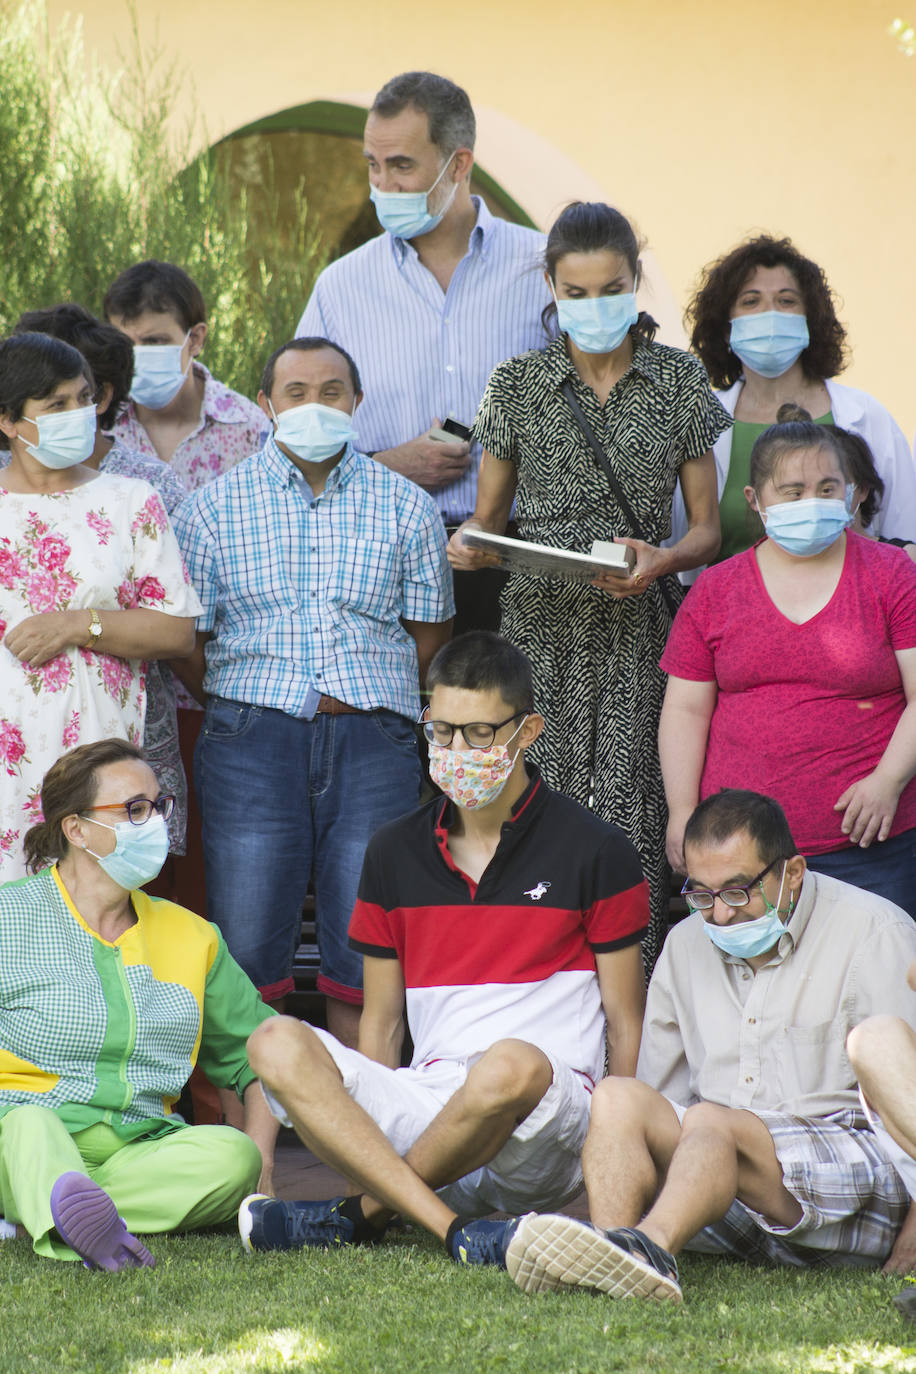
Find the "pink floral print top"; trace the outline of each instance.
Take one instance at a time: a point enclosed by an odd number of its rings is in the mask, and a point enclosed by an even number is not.
[[[202,364],[194,362],[195,373],[204,378],[205,387],[199,427],[176,448],[169,465],[192,493],[261,448],[272,426],[260,407],[214,378]],[[134,403],[129,401],[111,433],[126,448],[148,457],[158,457],[146,430],[138,420]]]
[[[0,882],[23,876],[22,839],[28,827],[41,820],[40,791],[45,772],[64,751],[77,745],[115,736],[142,744],[146,703],[146,664],[142,661],[79,648],[70,649],[36,669],[20,662],[1,640],[16,625],[33,614],[70,609],[152,609],[183,617],[197,617],[202,607],[190,583],[160,496],[144,481],[102,473],[74,490],[45,494],[19,494],[0,488]]]

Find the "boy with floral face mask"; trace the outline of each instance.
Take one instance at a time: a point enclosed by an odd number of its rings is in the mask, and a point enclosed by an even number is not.
[[[438,652],[428,671],[429,703],[420,720],[430,745],[430,772],[445,794],[377,832],[368,847],[350,930],[350,946],[363,954],[365,998],[356,1052],[323,1031],[282,1016],[272,1035],[256,1036],[249,1046],[273,1111],[296,1128],[317,1154],[358,1182],[360,1193],[328,1202],[280,1202],[254,1196],[243,1203],[239,1220],[243,1245],[253,1251],[378,1241],[396,1211],[437,1234],[456,1263],[515,1267],[531,1218],[501,1222],[475,1220],[496,1209],[516,1213],[565,1204],[581,1188],[580,1156],[594,1083],[604,1072],[606,1052],[613,1074],[632,1075],[640,1038],[644,990],[640,943],[648,922],[648,892],[635,850],[621,831],[549,789],[524,755],[546,726],[534,707],[530,664],[522,653],[495,634],[481,631],[461,636]],[[411,1068],[399,1068],[404,1009],[415,1048]]]

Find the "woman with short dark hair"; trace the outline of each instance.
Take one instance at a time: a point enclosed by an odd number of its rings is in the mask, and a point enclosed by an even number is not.
[[[543,544],[588,553],[593,541],[618,538],[636,554],[631,576],[621,580],[608,576],[598,586],[514,574],[502,595],[501,632],[528,655],[534,670],[535,702],[549,724],[533,753],[550,785],[621,826],[638,850],[652,895],[652,921],[644,952],[651,965],[665,935],[669,881],[664,856],[665,807],[655,737],[665,679],[657,667],[680,589],[674,573],[706,563],[719,547],[712,445],[729,423],[697,359],[654,341],[655,322],[636,305],[640,243],[623,214],[607,205],[574,203],[558,219],[548,235],[544,266],[561,334],[544,348],[501,363],[491,375],[473,429],[484,450],[474,517],[453,536],[448,554],[455,567],[480,567],[482,558],[463,546],[462,530],[470,524],[502,535],[514,500],[520,537]],[[688,513],[682,538],[670,549],[660,547],[671,531],[672,496],[679,486]],[[605,461],[596,454],[571,404],[570,395],[597,439]],[[607,463],[640,528],[639,538],[608,474]]]
[[[660,753],[670,814],[667,849],[673,866],[684,872],[683,829],[699,801],[725,788],[747,789],[774,798],[784,810],[799,850],[812,868],[889,898],[916,918],[916,567],[904,551],[850,529],[860,485],[844,435],[805,416],[768,427],[752,448],[746,497],[763,518],[765,535],[755,546],[703,572],[678,611],[661,663],[669,678],[659,730]]]
[[[760,235],[736,247],[705,269],[687,312],[692,348],[703,363],[722,405],[734,419],[733,427],[721,435],[714,448],[718,482],[722,539],[716,562],[745,550],[763,535],[760,519],[744,498],[753,443],[775,421],[781,404],[791,402],[804,408],[821,424],[834,424],[861,436],[869,445],[886,494],[873,531],[888,537],[909,537],[916,528],[916,474],[908,441],[885,408],[867,393],[834,382],[847,360],[846,331],[837,316],[832,293],[823,270],[787,240]],[[675,499],[674,539],[684,528],[683,504]]]
[[[10,451],[10,464],[0,471],[0,882],[23,874],[22,836],[30,824],[41,819],[40,789],[43,775],[63,749],[108,736],[143,741],[146,703],[145,662],[150,659],[186,656],[194,646],[194,621],[201,604],[187,580],[179,549],[159,496],[144,481],[97,472],[84,464],[96,444],[95,382],[86,360],[70,345],[45,335],[24,333],[0,342],[0,448]]]
[[[168,851],[166,824],[175,797],[161,794],[154,774],[135,745],[114,738],[79,747],[57,760],[43,780],[40,799],[45,819],[27,833],[24,847],[35,876],[0,887],[0,1213],[3,1233],[19,1227],[31,1237],[35,1253],[111,1271],[154,1263],[148,1249],[132,1234],[191,1229],[230,1220],[259,1179],[268,1188],[275,1129],[246,1055],[246,1037],[271,1013],[231,956],[215,926],[171,902],[152,900],[141,888],[157,875]],[[246,1104],[245,1134],[225,1126],[188,1127],[172,1110],[198,1059],[213,1082],[236,1091]]]

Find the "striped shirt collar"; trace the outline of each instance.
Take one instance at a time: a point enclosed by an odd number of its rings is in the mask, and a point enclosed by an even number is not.
[[[468,253],[480,252],[484,257],[494,230],[494,218],[482,198],[476,196],[471,198],[477,209],[477,219],[469,238]],[[393,254],[399,266],[407,259],[408,252],[412,246],[415,255],[417,251],[412,241],[388,234]]]
[[[544,349],[544,362],[550,381],[558,388],[568,377],[581,383],[581,379],[567,350],[565,340],[566,336],[561,334]],[[635,342],[632,363],[624,377],[635,371],[655,385],[664,386],[660,363],[651,346],[640,340]]]
[[[271,480],[281,487],[291,487],[305,480],[298,468],[280,449],[274,438],[270,435],[257,457],[261,468]],[[322,495],[329,495],[350,479],[358,464],[360,456],[348,441],[343,456],[328,475]]]

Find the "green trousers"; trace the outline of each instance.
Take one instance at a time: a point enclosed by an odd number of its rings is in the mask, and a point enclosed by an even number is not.
[[[188,1230],[224,1222],[234,1217],[242,1198],[256,1187],[261,1167],[260,1153],[250,1138],[234,1128],[222,1126],[184,1127],[156,1139],[123,1142],[110,1127],[99,1123],[71,1136],[53,1110],[25,1104],[0,1117],[0,1214],[9,1222],[21,1224],[31,1235],[36,1254],[69,1261],[79,1257],[58,1238],[51,1215],[50,1195],[53,1184],[64,1171],[84,1172],[110,1195],[130,1232],[144,1234]]]

